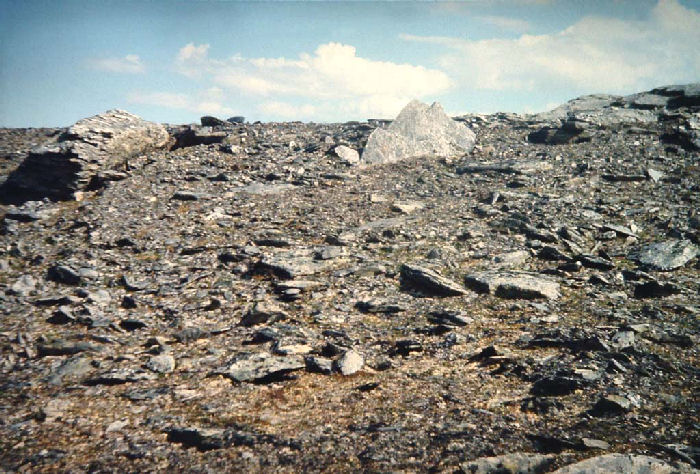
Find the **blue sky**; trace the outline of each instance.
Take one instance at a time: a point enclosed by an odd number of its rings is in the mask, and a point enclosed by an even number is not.
[[[545,110],[578,95],[599,92],[624,94],[672,83],[700,82],[700,0],[488,0],[456,2],[374,2],[98,1],[72,1],[0,0],[0,126],[63,126],[111,108],[122,108],[157,122],[190,123],[207,113],[225,118],[241,114],[249,120],[275,121],[298,120],[323,122],[392,117],[412,98],[441,102],[448,113],[509,111],[526,112]]]

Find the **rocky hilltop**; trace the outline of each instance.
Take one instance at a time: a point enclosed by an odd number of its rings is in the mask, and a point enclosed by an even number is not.
[[[203,117],[201,125],[153,124],[123,111],[111,111],[63,129],[0,129],[1,254],[0,259],[0,467],[9,472],[190,472],[460,472],[471,473],[696,472],[700,464],[700,357],[698,343],[700,308],[700,85],[667,86],[626,97],[600,95],[578,98],[548,113],[525,116],[505,113],[447,118],[439,105],[410,104],[397,119],[335,124],[259,123]]]

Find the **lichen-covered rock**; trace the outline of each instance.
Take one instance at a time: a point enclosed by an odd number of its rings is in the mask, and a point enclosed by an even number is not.
[[[416,156],[431,155],[447,157],[463,155],[471,151],[475,143],[475,134],[463,124],[455,121],[446,115],[440,104],[436,102],[429,106],[414,99],[405,107],[387,129],[377,128],[370,136],[361,158],[362,162],[370,164],[375,163],[389,163]]]
[[[163,125],[146,121],[137,116],[121,110],[111,110],[105,113],[80,120],[68,129],[59,139],[57,143],[35,148],[5,182],[0,189],[0,200],[7,203],[16,203],[47,198],[55,201],[75,199],[75,192],[87,189],[101,171],[123,166],[128,158],[155,149],[163,147],[169,142],[169,135]]]

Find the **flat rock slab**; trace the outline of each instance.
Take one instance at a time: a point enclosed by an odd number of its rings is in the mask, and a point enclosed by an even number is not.
[[[664,271],[670,271],[680,268],[700,254],[700,249],[690,241],[686,240],[667,240],[669,241],[659,242],[643,247],[636,252],[630,255],[631,259],[636,261],[642,265],[655,270]]]
[[[401,279],[402,285],[414,288],[431,295],[440,296],[457,296],[466,294],[466,290],[463,287],[432,270],[418,265],[404,263],[400,269]]]
[[[464,463],[460,466],[462,471],[469,474],[531,474],[546,472],[548,468],[554,461],[554,456],[529,453],[513,453],[505,455],[481,458]]]
[[[669,474],[674,473],[693,472],[692,468],[680,469],[676,468],[658,459],[642,455],[614,454],[606,454],[566,466],[554,472],[556,474],[594,474],[615,473],[638,474]]]
[[[535,274],[523,272],[483,272],[465,276],[465,282],[466,286],[479,293],[485,293],[494,294],[500,297],[510,299],[537,299],[541,298],[556,299],[560,296],[559,287],[559,283],[548,278]]]
[[[446,157],[463,155],[471,151],[475,143],[475,134],[463,124],[455,121],[446,115],[440,104],[436,102],[429,106],[414,99],[406,106],[387,129],[377,128],[371,134],[361,158],[362,162],[368,164],[396,162],[406,158],[427,155]]]
[[[68,129],[55,144],[35,148],[10,176],[0,189],[0,196],[4,202],[23,202],[48,198],[55,201],[75,199],[76,192],[89,188],[92,181],[100,172],[122,164],[129,158],[157,148],[161,148],[168,144],[170,137],[163,125],[146,121],[137,116],[122,110],[111,110],[102,114],[80,120]]]
[[[237,382],[265,382],[283,379],[290,372],[304,369],[306,365],[303,357],[295,356],[277,356],[267,353],[246,353],[235,356],[229,363],[227,367],[215,372],[216,374],[223,375]]]
[[[317,274],[335,267],[337,259],[330,259],[324,260],[316,258],[317,253],[317,249],[311,248],[300,248],[265,256],[261,260],[258,266],[259,270],[272,272],[279,277],[285,279],[296,279],[300,277]]]

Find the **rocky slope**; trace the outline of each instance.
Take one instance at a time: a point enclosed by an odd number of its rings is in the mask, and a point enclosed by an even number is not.
[[[84,139],[94,131],[1,130],[3,178],[0,271],[0,466],[7,471],[382,472],[593,472],[692,472],[700,465],[699,366],[700,268],[700,160],[698,152],[698,86],[662,88],[628,97],[598,96],[577,99],[549,113],[530,117],[511,114],[475,115],[455,118],[475,133],[476,145],[470,153],[444,157],[421,156],[383,164],[362,165],[359,155],[373,130],[386,122],[322,124],[203,121],[207,126],[167,126],[168,144],[155,124],[141,126],[159,144],[123,155],[109,130],[98,140]],[[76,141],[107,152],[56,179],[71,193],[19,195],[16,190],[56,189],[50,186],[22,187],[22,167],[43,149],[75,149]]]

